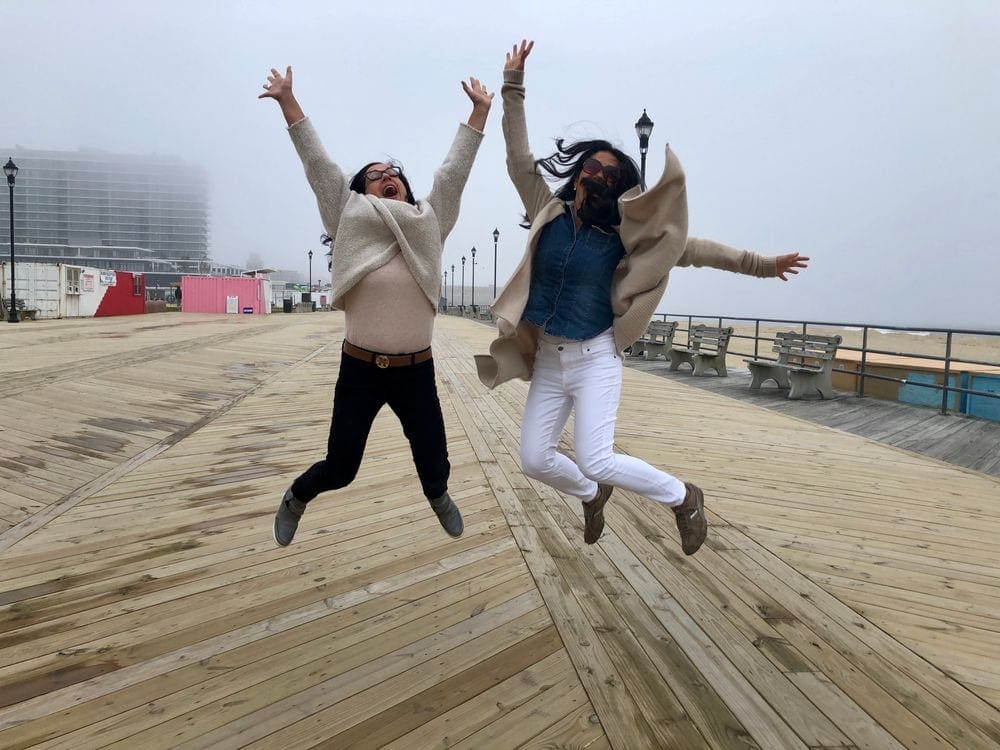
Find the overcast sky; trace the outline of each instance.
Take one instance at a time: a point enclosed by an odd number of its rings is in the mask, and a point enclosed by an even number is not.
[[[296,95],[333,157],[350,173],[371,160],[393,156],[403,163],[417,195],[424,195],[469,105],[458,82],[472,74],[499,90],[504,51],[523,36],[537,40],[526,75],[529,133],[536,156],[549,154],[554,137],[607,137],[638,157],[633,123],[645,107],[655,123],[647,168],[654,180],[663,165],[663,145],[669,140],[687,172],[691,234],[770,254],[796,251],[812,257],[811,267],[787,285],[705,269],[674,270],[661,311],[1000,329],[1000,3],[940,0],[639,2],[334,2],[0,0],[5,78],[0,141],[32,148],[97,147],[119,152],[175,154],[206,167],[211,185],[211,251],[216,260],[243,263],[256,252],[270,265],[307,270],[306,250],[322,251],[318,213],[275,102],[256,98],[269,67],[294,66]],[[478,247],[477,283],[492,282],[493,228],[500,230],[500,285],[522,256],[525,232],[517,227],[520,205],[505,173],[498,94],[457,225],[444,248],[446,266]]]

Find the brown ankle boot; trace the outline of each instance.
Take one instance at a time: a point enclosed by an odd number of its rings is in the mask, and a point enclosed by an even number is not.
[[[592,500],[583,503],[585,525],[584,536],[586,544],[595,544],[601,536],[605,525],[604,521],[603,510],[606,503],[613,491],[614,486],[605,484],[599,484],[597,492]]]
[[[704,513],[704,498],[702,490],[693,484],[684,482],[687,492],[681,505],[673,507],[676,522],[681,541],[682,549],[686,555],[692,555],[700,548],[707,535],[707,520]]]

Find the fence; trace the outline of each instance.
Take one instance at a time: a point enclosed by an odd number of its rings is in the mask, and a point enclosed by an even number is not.
[[[1000,400],[1000,392],[985,391],[969,387],[951,385],[950,378],[956,370],[953,365],[971,365],[996,369],[1000,377],[1000,362],[953,357],[953,344],[955,336],[971,336],[994,337],[1000,346],[1000,331],[915,327],[853,323],[772,319],[729,316],[658,313],[659,319],[679,321],[678,331],[689,332],[696,321],[710,321],[721,328],[725,322],[753,323],[754,335],[735,332],[731,339],[750,340],[754,342],[753,353],[729,350],[730,355],[752,357],[756,359],[771,359],[760,354],[760,341],[771,343],[776,339],[761,334],[761,323],[796,326],[805,335],[811,328],[835,328],[857,330],[862,332],[862,343],[860,347],[841,344],[839,350],[860,352],[860,368],[855,371],[836,366],[833,371],[857,377],[859,397],[865,397],[865,380],[891,381],[902,385],[941,390],[941,413],[948,413],[951,394],[957,394],[961,399],[973,396]],[[899,378],[873,372],[868,359],[873,354],[894,357],[904,357],[943,363],[943,380],[942,384],[921,382],[910,378]],[[943,355],[934,355],[912,352],[890,351],[868,347],[870,331],[886,331],[912,333],[933,333],[945,335]],[[680,322],[687,320],[687,328],[680,327]]]

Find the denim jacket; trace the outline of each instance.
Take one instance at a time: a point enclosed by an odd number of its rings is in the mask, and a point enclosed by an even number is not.
[[[614,271],[625,254],[625,249],[617,232],[608,232],[586,225],[576,228],[571,204],[566,203],[566,211],[543,227],[533,263],[529,297],[522,318],[538,327],[547,334],[573,340],[590,339],[611,327],[614,320],[611,301],[611,288]]]

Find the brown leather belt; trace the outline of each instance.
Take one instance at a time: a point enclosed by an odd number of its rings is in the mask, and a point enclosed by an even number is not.
[[[422,363],[432,359],[432,352],[430,347],[415,353],[403,354],[384,354],[370,351],[354,345],[344,339],[342,352],[352,357],[375,365],[381,369],[408,366]]]

